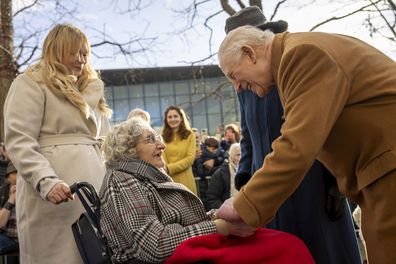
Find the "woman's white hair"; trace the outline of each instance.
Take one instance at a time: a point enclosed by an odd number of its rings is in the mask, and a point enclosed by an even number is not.
[[[218,58],[220,63],[220,67],[224,66],[224,61],[230,66],[237,64],[241,60],[243,53],[242,46],[250,46],[254,48],[262,45],[274,37],[274,33],[269,30],[264,31],[253,26],[243,26],[233,30],[228,33],[223,41],[220,46],[218,54]]]
[[[230,160],[234,158],[239,152],[240,154],[240,143],[234,143],[230,146],[229,153],[229,158]]]
[[[137,117],[133,117],[115,126],[112,131],[106,137],[102,146],[103,153],[106,161],[117,161],[125,159],[138,158],[136,151],[136,146],[144,131],[148,131],[147,130],[155,132],[152,128],[149,123],[141,118]]]

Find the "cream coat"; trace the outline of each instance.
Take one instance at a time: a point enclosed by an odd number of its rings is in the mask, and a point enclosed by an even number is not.
[[[77,198],[73,201],[56,205],[46,200],[46,195],[56,183],[63,181],[69,185],[77,181],[87,181],[91,183],[99,190],[105,171],[97,139],[109,131],[109,122],[100,112],[97,105],[103,94],[103,83],[98,80],[92,83],[83,91],[83,95],[90,107],[90,115],[88,120],[82,112],[69,102],[64,96],[55,94],[43,84],[39,84],[34,81],[25,73],[16,78],[11,87],[5,103],[5,142],[11,159],[18,170],[17,185],[17,216],[21,263],[51,264],[56,263],[69,264],[82,263],[71,230],[71,225],[84,210]]]

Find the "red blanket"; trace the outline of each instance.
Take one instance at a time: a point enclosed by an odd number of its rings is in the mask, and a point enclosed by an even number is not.
[[[171,257],[166,260],[165,264],[193,263],[204,260],[208,260],[214,263],[229,264],[257,264],[261,263],[270,264],[313,264],[315,263],[306,246],[300,239],[290,234],[270,229],[259,228],[254,235],[244,238],[232,236],[225,236],[218,234],[205,235],[191,238],[184,241],[178,246]]]

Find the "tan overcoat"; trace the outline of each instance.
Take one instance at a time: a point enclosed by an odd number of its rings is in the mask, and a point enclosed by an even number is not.
[[[83,211],[80,201],[76,199],[70,202],[55,205],[46,200],[46,196],[52,187],[57,183],[63,181],[69,185],[77,181],[87,181],[91,183],[99,190],[105,173],[105,169],[97,139],[109,131],[109,123],[96,106],[103,95],[103,83],[99,80],[93,82],[83,91],[83,95],[90,107],[90,115],[88,120],[80,110],[69,102],[64,96],[55,94],[51,89],[34,81],[27,74],[21,74],[16,78],[11,87],[5,103],[5,143],[11,159],[18,170],[17,185],[17,198],[16,203],[21,263],[53,264],[57,263],[68,264],[82,263],[71,230],[71,225]],[[45,184],[38,183],[45,178]]]
[[[260,226],[269,221],[283,201],[294,191],[316,158],[320,160],[336,177],[340,190],[353,200],[377,212],[366,210],[366,227],[373,234],[382,234],[382,239],[390,238],[388,245],[371,243],[373,255],[377,254],[376,263],[387,263],[392,260],[383,249],[394,247],[396,236],[396,214],[393,206],[389,206],[389,201],[395,200],[395,186],[381,191],[376,187],[367,191],[373,183],[386,178],[394,183],[394,176],[383,177],[396,169],[396,63],[388,57],[374,48],[354,38],[342,35],[310,32],[312,33],[285,33],[276,35],[272,45],[271,58],[272,71],[284,109],[285,121],[281,129],[281,136],[272,144],[273,152],[266,157],[262,168],[256,172],[250,181],[241,191],[234,201],[235,208],[241,217],[248,223],[255,226]]]

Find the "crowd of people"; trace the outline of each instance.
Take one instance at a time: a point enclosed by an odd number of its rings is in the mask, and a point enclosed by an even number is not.
[[[5,139],[1,146],[0,173],[0,254],[18,250],[22,264],[82,263],[70,226],[84,210],[78,199],[73,196],[69,186],[78,181],[90,182],[98,191],[100,199],[100,226],[113,252],[113,260],[117,263],[175,263],[210,261],[214,263],[344,263],[359,264],[366,259],[370,263],[393,263],[396,259],[396,212],[393,206],[396,168],[395,112],[396,108],[396,63],[374,48],[356,39],[341,35],[322,33],[288,33],[286,21],[267,21],[258,7],[246,7],[226,20],[226,36],[219,49],[219,66],[237,92],[241,116],[240,122],[220,126],[212,137],[206,129],[192,128],[187,113],[177,105],[168,106],[163,113],[163,126],[159,132],[150,126],[150,113],[140,108],[132,109],[125,121],[111,128],[109,122],[111,113],[104,96],[104,84],[90,62],[90,46],[87,36],[78,28],[69,24],[59,24],[50,30],[44,42],[40,59],[13,81],[5,102]],[[361,255],[354,230],[357,223],[367,254]],[[357,205],[353,222],[349,204]]]

